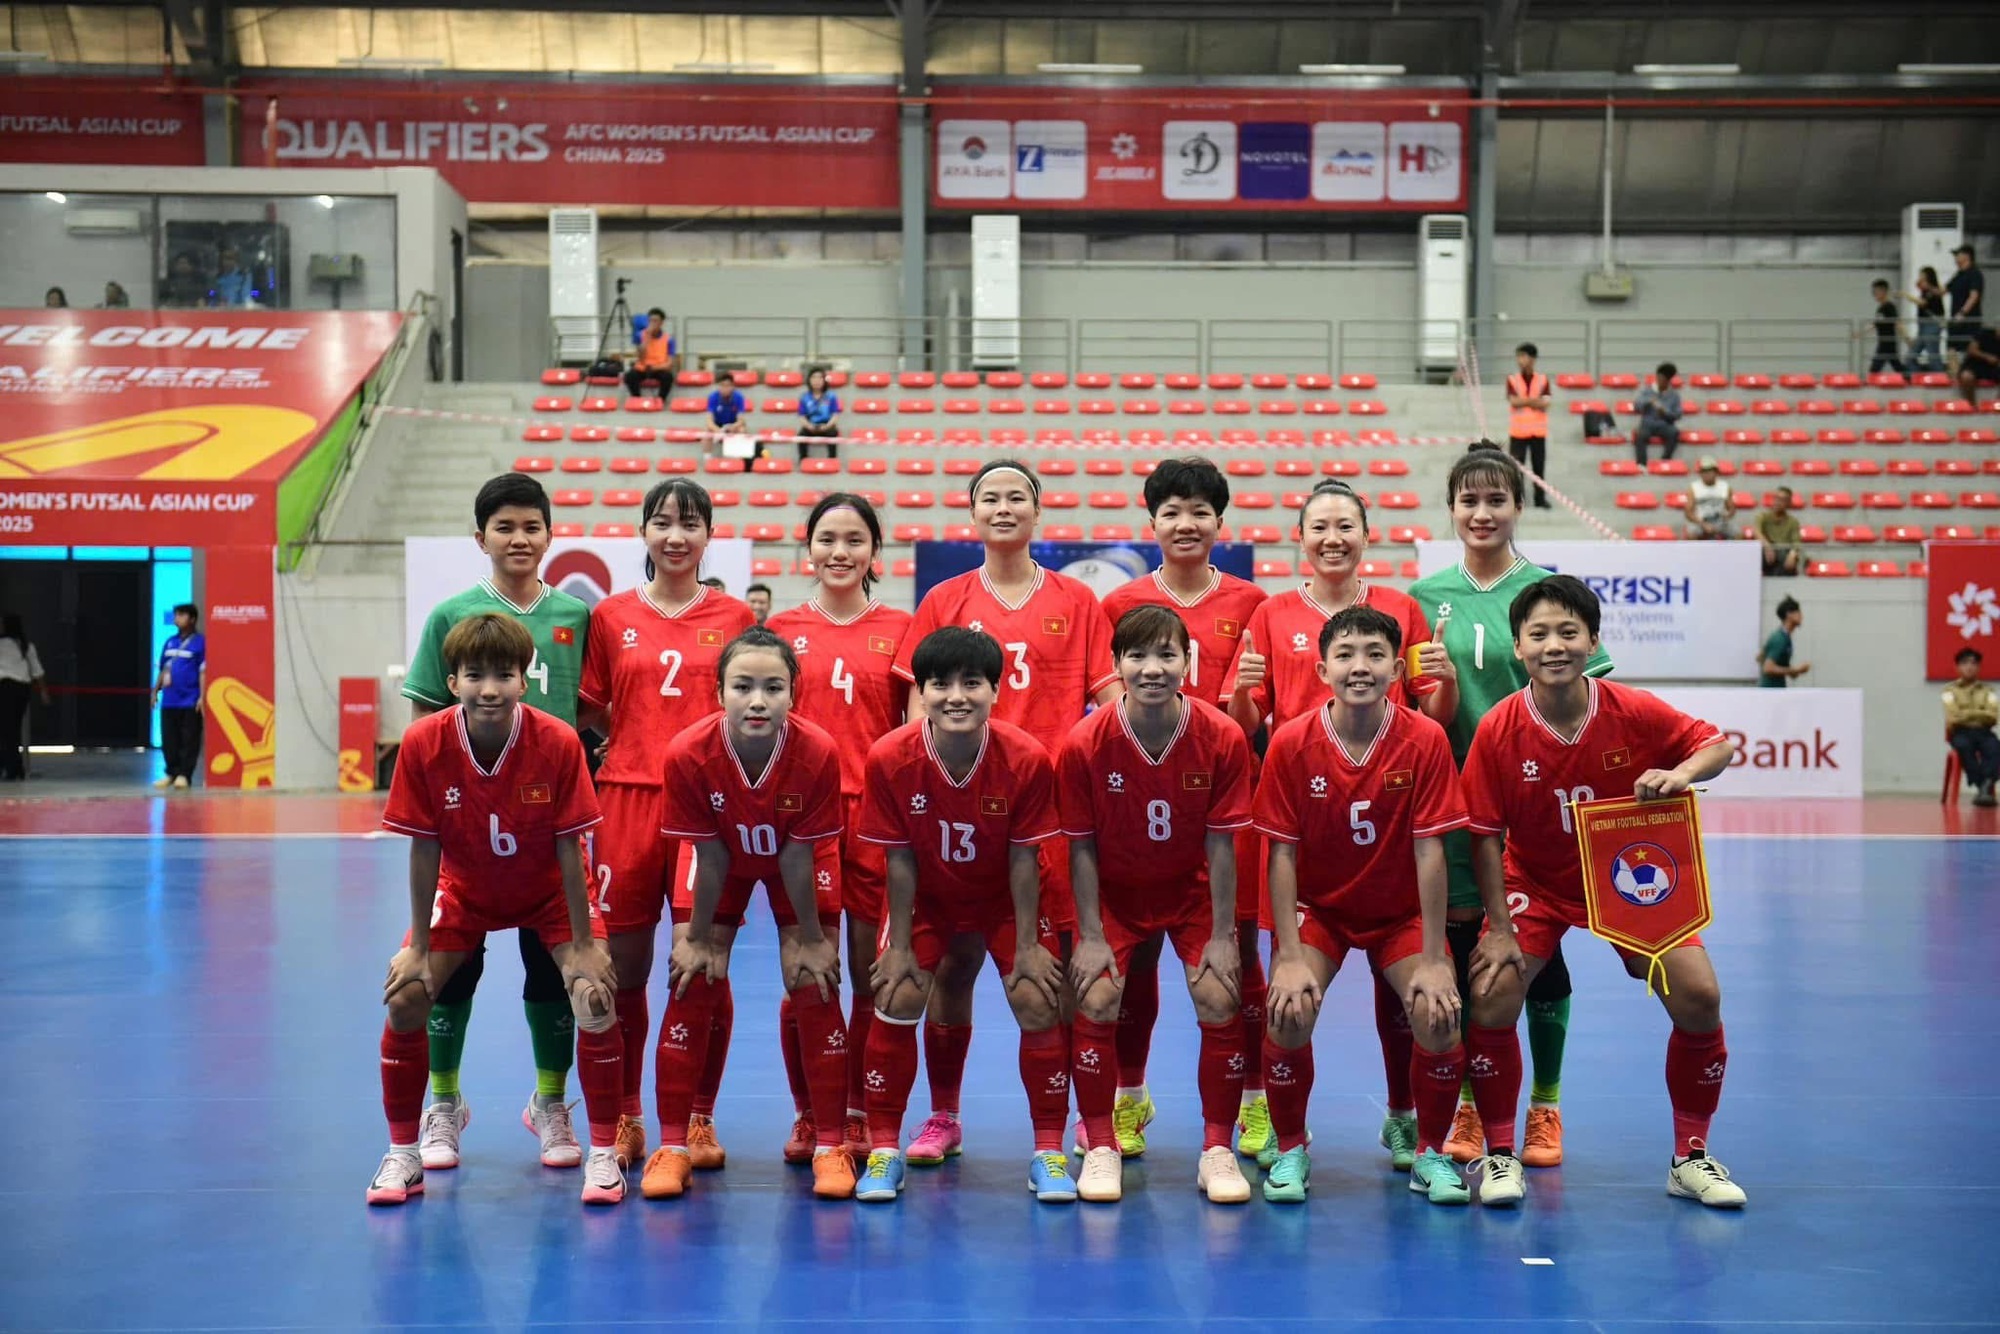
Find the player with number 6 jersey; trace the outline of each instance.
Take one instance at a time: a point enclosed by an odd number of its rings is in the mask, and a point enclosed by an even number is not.
[[[869,982],[883,910],[885,863],[882,849],[859,838],[859,813],[868,748],[904,721],[909,691],[892,667],[911,630],[912,614],[873,599],[873,565],[883,547],[881,524],[869,500],[849,492],[824,495],[809,515],[805,527],[817,590],[804,605],[773,615],[766,625],[797,654],[801,665],[794,711],[826,728],[840,750],[845,816],[839,851],[839,879],[851,996],[847,1021],[849,1077],[845,1138],[850,1155],[861,1161],[868,1152],[863,1058],[874,1007]],[[796,1019],[788,1002],[781,1005],[781,1037],[796,1116],[784,1157],[795,1164],[810,1161],[817,1141]]]
[[[646,986],[653,964],[655,930],[667,906],[680,848],[660,837],[662,786],[661,754],[680,732],[718,709],[715,667],[726,644],[756,620],[748,605],[700,583],[700,565],[711,534],[712,502],[703,487],[679,476],[656,484],[646,495],[641,514],[647,583],[605,599],[593,611],[579,696],[586,721],[609,736],[597,778],[606,823],[593,841],[594,891],[611,936],[625,1040],[625,1107],[619,1136],[621,1156],[629,1167],[644,1162],[646,1142],[641,1094],[649,1018]],[[725,1157],[712,1132],[713,1089],[705,1083],[693,1147],[704,1169],[722,1167]],[[717,1024],[726,1031],[733,1019],[733,1005],[719,1007]],[[720,1061],[707,1077],[719,1087]]]

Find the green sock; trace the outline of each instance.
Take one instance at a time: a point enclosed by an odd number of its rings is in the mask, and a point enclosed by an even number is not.
[[[575,1034],[573,1009],[567,1001],[540,1002],[523,1001],[537,1072],[537,1093],[544,1097],[559,1098],[566,1096],[567,1079],[574,1060]]]
[[[427,1026],[431,1089],[434,1095],[440,1097],[459,1097],[459,1074],[472,1003],[469,999],[457,1004],[435,1004],[430,1012]]]
[[[1571,1003],[1570,996],[1559,1000],[1527,1003],[1527,1025],[1532,1066],[1531,1103],[1552,1104],[1559,1102],[1562,1068]]]

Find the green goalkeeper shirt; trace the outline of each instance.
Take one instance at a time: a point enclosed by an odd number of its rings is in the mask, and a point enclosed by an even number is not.
[[[455,701],[447,683],[451,671],[441,652],[446,634],[457,622],[482,613],[496,612],[511,616],[528,629],[536,649],[527,676],[525,702],[574,726],[589,610],[582,600],[543,583],[539,596],[525,608],[512,603],[487,579],[437,605],[427,616],[416,653],[408,667],[401,694],[408,698],[441,710]]]

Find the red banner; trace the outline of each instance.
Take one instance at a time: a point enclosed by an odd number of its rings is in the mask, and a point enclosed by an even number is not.
[[[276,486],[352,396],[392,344],[401,316],[383,312],[36,310],[0,311],[0,542],[47,544],[270,544],[277,537]]]
[[[892,83],[834,90],[807,85],[727,86],[347,85],[282,85],[243,96],[242,163],[253,166],[332,167],[433,166],[468,200],[481,203],[777,207],[894,210],[898,202],[897,108]],[[267,135],[267,107],[275,98],[278,115]]]
[[[1955,657],[1963,648],[1974,648],[1991,661],[2000,653],[2000,542],[1934,542],[1928,545],[1927,680],[1949,680],[1956,676]]]
[[[1461,90],[1313,95],[1262,89],[1118,90],[993,88],[946,89],[931,106],[936,144],[932,202],[939,207],[1072,210],[1451,212],[1465,207],[1467,185],[1467,98]]]
[[[337,787],[342,792],[364,792],[376,790],[376,744],[379,722],[379,679],[363,677],[341,677],[338,684],[339,718],[338,730]]]
[[[207,668],[204,749],[208,769],[206,781],[210,787],[256,788],[274,785],[276,743],[273,549],[268,544],[256,547],[208,547],[204,579]]]
[[[1589,927],[1599,937],[1655,960],[1710,923],[1712,913],[1695,796],[1687,792],[1668,800],[1641,802],[1630,796],[1573,804]]]
[[[118,79],[24,78],[11,76],[0,80],[0,162],[202,166],[205,162],[202,98],[196,93],[150,91]]]

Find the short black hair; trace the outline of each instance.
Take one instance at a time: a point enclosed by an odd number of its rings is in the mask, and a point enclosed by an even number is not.
[[[1656,375],[1666,378],[1669,382],[1678,376],[1678,368],[1673,362],[1662,362],[1656,368]]]
[[[1882,278],[1877,278],[1871,282],[1871,288],[1878,288],[1887,289],[1890,285],[1889,280]]]
[[[537,508],[546,524],[551,521],[551,504],[546,490],[536,478],[520,472],[508,472],[490,479],[478,491],[474,504],[476,529],[482,532],[494,514],[503,507]]]
[[[1115,627],[1111,647],[1114,661],[1120,659],[1129,651],[1147,648],[1160,643],[1173,643],[1185,654],[1190,651],[1191,639],[1185,621],[1170,608],[1154,604],[1145,604],[1133,608],[1121,616]]]
[[[1524,342],[1515,348],[1516,355],[1524,353],[1532,358],[1538,358],[1539,354],[1537,346],[1531,342]]]
[[[1386,639],[1393,654],[1400,653],[1402,646],[1402,633],[1400,625],[1394,618],[1379,609],[1362,605],[1354,605],[1342,609],[1326,620],[1319,633],[1318,642],[1319,656],[1323,659],[1335,639],[1342,634],[1377,635]]]
[[[1581,618],[1593,638],[1598,636],[1601,625],[1601,607],[1598,597],[1585,583],[1573,576],[1556,574],[1545,578],[1525,588],[1512,602],[1509,610],[1510,632],[1518,640],[1523,624],[1536,607],[1544,603],[1550,603]]]
[[[184,614],[189,617],[191,624],[199,624],[200,612],[198,606],[192,603],[181,603],[174,606],[172,611],[175,616]]]
[[[1522,469],[1493,441],[1482,439],[1472,444],[1454,463],[1448,474],[1446,496],[1447,507],[1452,507],[1459,492],[1469,484],[1482,484],[1501,487],[1511,492],[1518,509],[1525,501],[1526,483]]]
[[[726,369],[717,372],[715,376],[715,382],[719,384],[725,382],[734,384],[734,373]]]
[[[1801,611],[1801,606],[1795,598],[1788,596],[1780,601],[1775,610],[1775,614],[1781,622],[1792,614]]]
[[[1953,249],[1952,254],[1964,254],[1969,261],[1976,264],[1977,256],[1975,247],[1969,243],[1965,243]]]
[[[716,677],[719,688],[726,677],[727,668],[734,657],[749,651],[766,651],[776,653],[785,663],[791,681],[795,686],[800,673],[797,658],[791,646],[765,626],[751,626],[742,631],[724,647],[717,661]]]
[[[1155,514],[1168,500],[1177,498],[1204,501],[1219,515],[1225,513],[1229,502],[1229,488],[1223,473],[1206,459],[1191,457],[1163,459],[1146,479],[1143,488],[1143,499],[1149,514]]]
[[[822,497],[811,510],[805,525],[806,542],[810,545],[818,525],[825,515],[834,510],[844,508],[854,510],[870,534],[875,552],[879,553],[884,544],[880,520],[871,502],[859,495],[847,492],[832,492]],[[862,585],[864,593],[871,591],[876,581],[872,562],[863,572]]]
[[[1968,646],[1959,650],[1954,659],[1955,664],[1964,662],[1969,659],[1976,663],[1983,662],[1983,655],[1978,649]]]
[[[930,633],[918,644],[912,656],[911,669],[915,681],[920,687],[932,681],[944,682],[956,675],[978,678],[998,686],[1003,673],[1003,656],[998,642],[984,632],[957,626],[944,626]]]
[[[773,595],[773,590],[769,585],[761,582],[754,582],[746,588],[746,598],[750,593],[762,592],[768,595]]]
[[[649,318],[653,316],[658,316],[664,321],[666,317],[666,313],[662,308],[654,307],[646,311]]]

